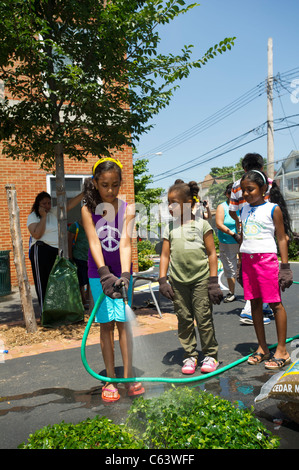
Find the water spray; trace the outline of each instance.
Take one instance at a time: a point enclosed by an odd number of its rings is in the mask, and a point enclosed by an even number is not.
[[[205,380],[222,373],[248,360],[248,359],[253,353],[241,358],[236,361],[216,370],[216,371],[199,376],[195,376],[186,378],[171,378],[157,377],[111,378],[97,374],[91,369],[86,359],[86,343],[88,335],[96,313],[105,297],[105,293],[102,293],[97,300],[91,314],[84,333],[81,345],[81,358],[84,366],[88,373],[95,378],[104,382],[117,383],[142,382],[153,382],[176,383],[187,383]],[[125,287],[121,285],[122,294],[125,305],[128,305],[128,299]],[[287,343],[299,338],[299,334],[286,340]],[[269,346],[269,350],[275,348],[277,345],[277,343]]]

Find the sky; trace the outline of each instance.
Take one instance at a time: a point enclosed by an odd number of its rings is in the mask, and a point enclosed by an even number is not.
[[[202,181],[212,168],[234,165],[248,152],[257,152],[267,159],[267,142],[266,127],[261,125],[267,121],[267,104],[266,83],[268,71],[268,37],[273,39],[273,75],[276,80],[273,94],[274,134],[274,158],[276,171],[291,151],[299,149],[299,127],[289,127],[299,123],[299,47],[298,32],[299,0],[201,0],[200,5],[161,28],[161,52],[179,53],[184,44],[194,44],[192,59],[201,58],[210,47],[227,37],[237,37],[231,50],[218,55],[201,68],[192,70],[188,78],[178,82],[180,87],[175,93],[169,106],[163,110],[150,122],[154,127],[147,134],[143,134],[137,144],[137,153],[134,158],[149,158],[148,169],[153,178],[152,187],[162,187],[166,191],[177,177],[187,182],[193,180]]]

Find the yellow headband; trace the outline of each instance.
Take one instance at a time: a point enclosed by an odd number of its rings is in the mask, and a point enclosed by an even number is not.
[[[118,165],[121,170],[123,166],[119,160],[114,159],[110,157],[103,157],[97,161],[93,167],[93,176],[95,175],[95,171],[98,165],[106,161],[111,161]]]

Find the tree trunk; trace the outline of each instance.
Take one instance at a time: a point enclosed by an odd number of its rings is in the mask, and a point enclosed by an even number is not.
[[[64,163],[63,148],[63,144],[57,143],[55,146],[56,177],[56,184],[57,206],[58,232],[58,238],[59,254],[62,250],[62,255],[66,258],[68,258],[68,250],[67,227],[67,202],[65,186]]]
[[[26,268],[21,231],[19,215],[19,208],[17,204],[16,190],[14,185],[6,185],[7,198],[10,224],[10,228],[14,257],[14,263],[16,268],[21,302],[26,329],[28,333],[33,333],[37,331],[37,325],[34,312],[30,287]]]

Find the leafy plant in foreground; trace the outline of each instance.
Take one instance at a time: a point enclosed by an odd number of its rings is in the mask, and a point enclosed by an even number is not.
[[[47,426],[30,435],[27,443],[22,443],[18,448],[25,449],[116,449],[139,449],[143,447],[142,441],[137,439],[124,428],[124,425],[113,424],[111,420],[104,417],[95,417],[76,424],[62,422],[51,426]]]
[[[188,449],[213,449],[218,448],[267,449],[279,447],[279,439],[271,434],[258,419],[254,417],[252,411],[237,408],[231,402],[201,391],[185,388],[174,388],[166,392],[157,398],[146,400],[142,397],[135,400],[129,411],[127,422],[127,427],[138,432],[147,448]]]
[[[185,387],[174,387],[155,398],[146,399],[142,397],[135,399],[128,412],[128,417],[125,424],[117,425],[105,417],[96,417],[76,424],[62,423],[44,427],[29,436],[27,443],[22,443],[18,448],[27,449],[195,449],[272,449],[279,447],[279,438],[272,435],[262,423],[256,418],[250,410],[239,409],[230,402],[202,391]]]

